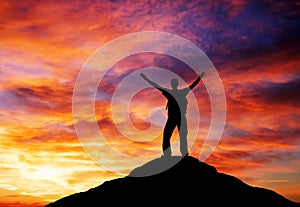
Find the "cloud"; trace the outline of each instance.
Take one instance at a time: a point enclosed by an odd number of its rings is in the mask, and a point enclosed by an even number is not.
[[[252,90],[257,92],[252,95],[255,96],[255,99],[258,100],[260,99],[263,102],[267,104],[288,104],[289,106],[293,106],[298,107],[300,102],[300,95],[296,92],[297,90],[300,86],[300,78],[286,82],[282,83],[268,83],[264,86],[259,88],[255,88]]]
[[[48,201],[81,190],[85,190],[100,182],[115,176],[95,165],[85,152],[75,133],[72,112],[72,99],[74,83],[80,70],[90,55],[101,46],[119,36],[140,31],[162,31],[179,35],[193,42],[207,54],[217,69],[224,85],[227,101],[227,122],[223,136],[216,150],[207,161],[225,172],[234,174],[246,179],[250,182],[264,186],[270,186],[264,177],[276,178],[277,171],[282,171],[281,180],[288,180],[287,187],[273,183],[272,188],[299,200],[298,184],[289,172],[293,171],[298,172],[299,160],[299,118],[298,109],[300,97],[296,92],[299,87],[299,11],[299,5],[294,2],[278,2],[266,1],[258,2],[236,1],[213,2],[205,3],[198,1],[153,1],[149,2],[111,1],[77,1],[71,3],[67,0],[46,2],[26,1],[2,1],[0,7],[1,28],[0,85],[1,148],[4,158],[0,160],[2,175],[0,185],[5,188],[18,187],[17,194],[37,195]],[[124,117],[118,117],[114,121],[111,116],[111,98],[118,84],[131,73],[145,67],[160,67],[173,71],[188,83],[192,82],[196,75],[186,64],[171,57],[159,54],[138,54],[121,60],[112,67],[99,85],[96,95],[95,115],[87,114],[82,121],[87,134],[93,135],[90,118],[93,117],[115,148],[128,155],[145,156],[160,152],[161,135],[148,144],[125,139],[114,125],[116,120],[123,127],[127,127]],[[149,114],[153,108],[165,108],[165,99],[154,89],[145,89],[136,94],[129,106],[130,118],[134,125],[143,132],[150,123]],[[209,126],[212,113],[208,94],[206,89],[200,85],[194,91],[201,114],[199,137],[194,146],[193,155],[199,153]],[[165,76],[158,75],[156,81],[168,87],[169,83]],[[107,155],[107,162],[125,163],[114,156]],[[65,186],[58,184],[52,176],[58,174],[58,178]],[[181,50],[181,45],[174,43],[174,48]],[[56,193],[46,191],[51,188]],[[20,185],[15,187],[16,179]],[[43,175],[47,170],[52,173]],[[101,148],[101,153],[108,152]],[[83,88],[82,92],[89,93]],[[134,133],[131,129],[126,132]]]

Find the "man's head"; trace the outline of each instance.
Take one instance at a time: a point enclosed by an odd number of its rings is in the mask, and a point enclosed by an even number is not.
[[[172,78],[174,79],[171,79],[171,85],[173,89],[177,89],[177,88],[179,84],[178,85],[178,80],[176,78]]]

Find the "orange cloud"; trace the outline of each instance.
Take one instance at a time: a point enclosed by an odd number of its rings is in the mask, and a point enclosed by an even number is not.
[[[119,176],[103,168],[107,163],[115,162],[125,167],[125,163],[101,146],[95,146],[101,156],[105,155],[106,159],[102,166],[89,157],[75,131],[72,110],[72,99],[74,84],[80,70],[87,59],[98,48],[114,38],[133,32],[154,30],[173,33],[188,39],[200,47],[211,59],[221,76],[227,99],[227,119],[223,136],[217,148],[207,161],[221,171],[235,175],[252,184],[269,187],[280,192],[288,197],[299,201],[299,140],[299,96],[296,92],[299,87],[299,47],[298,40],[299,32],[294,25],[298,24],[299,14],[295,11],[293,3],[258,3],[242,1],[200,3],[196,1],[189,2],[173,1],[167,2],[153,1],[149,2],[81,1],[74,2],[62,1],[43,2],[29,1],[2,1],[0,5],[1,30],[0,81],[0,145],[2,150],[0,154],[1,190],[3,197],[1,205],[39,206],[44,203],[75,192],[86,190],[105,181]],[[134,141],[123,135],[115,125],[117,121],[120,127],[127,128],[129,123],[120,116],[112,118],[111,98],[119,82],[130,73],[146,67],[160,67],[172,71],[189,84],[197,75],[184,63],[166,55],[144,53],[125,58],[114,65],[99,84],[95,99],[95,115],[87,115],[83,124],[91,142],[96,138],[91,126],[91,118],[95,119],[107,142],[120,152],[130,156],[147,156],[160,153],[163,121],[154,119],[154,116],[163,115],[166,100],[155,89],[146,89],[136,94],[128,107],[130,120],[139,131],[147,130],[151,123],[155,124],[155,129],[149,136],[154,138],[150,143]],[[203,84],[193,90],[200,110],[199,133],[191,151],[192,155],[198,156],[209,128],[212,114],[209,95]],[[158,75],[158,81],[168,87],[170,81]],[[125,133],[134,135],[134,129],[130,128]],[[176,131],[173,138],[176,147],[177,135]],[[122,107],[121,102],[117,102],[117,107]]]

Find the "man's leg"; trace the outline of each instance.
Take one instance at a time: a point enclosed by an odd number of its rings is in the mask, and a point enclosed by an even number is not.
[[[176,126],[176,122],[173,117],[168,117],[167,121],[164,128],[163,137],[163,142],[162,146],[164,155],[170,156],[171,155],[171,151],[170,140],[173,132]]]
[[[180,151],[182,155],[183,156],[188,155],[188,151],[187,136],[188,131],[187,130],[187,120],[185,115],[182,115],[181,118],[181,120],[179,120],[179,124],[178,126],[179,130],[180,142]]]

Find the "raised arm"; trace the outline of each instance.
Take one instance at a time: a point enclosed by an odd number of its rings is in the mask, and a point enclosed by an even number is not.
[[[205,74],[203,71],[198,77],[188,88],[191,90],[200,82],[201,78],[202,78],[206,75]]]
[[[140,76],[147,82],[152,86],[161,91],[165,89],[164,88],[160,86],[156,83],[147,78],[147,76],[143,73],[141,73]]]

